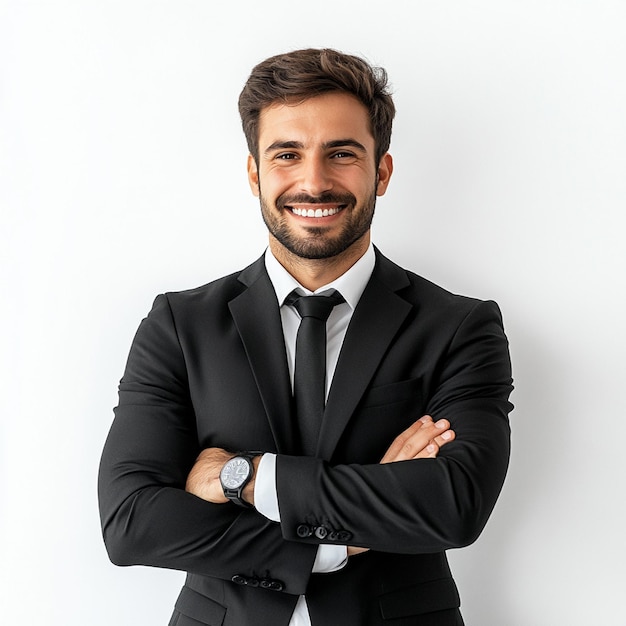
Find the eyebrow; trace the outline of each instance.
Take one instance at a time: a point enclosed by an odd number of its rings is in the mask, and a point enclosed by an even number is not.
[[[366,148],[359,142],[353,139],[339,139],[329,141],[322,144],[322,149],[326,150],[341,147],[352,147],[364,153],[367,152]],[[290,149],[304,149],[304,143],[296,141],[285,141],[279,140],[274,142],[264,150],[265,155],[275,150]]]

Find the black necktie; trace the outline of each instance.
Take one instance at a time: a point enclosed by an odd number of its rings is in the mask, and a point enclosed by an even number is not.
[[[328,290],[327,295],[299,296],[295,291],[288,295],[284,303],[295,307],[302,318],[299,327],[296,340],[296,348],[294,382],[294,395],[297,421],[304,454],[311,456],[315,454],[325,403],[326,369],[326,322],[333,308],[345,300],[336,290]]]

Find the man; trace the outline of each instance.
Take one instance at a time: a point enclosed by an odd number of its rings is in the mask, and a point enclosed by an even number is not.
[[[406,624],[445,626],[462,624],[459,598],[444,551],[474,542],[484,526],[501,489],[508,462],[511,377],[507,343],[496,304],[456,296],[393,264],[371,245],[370,230],[376,198],[386,192],[394,166],[388,151],[394,108],[384,73],[358,58],[330,50],[301,50],[271,58],[255,67],[240,96],[239,108],[249,148],[248,177],[269,232],[269,250],[247,269],[194,290],[160,295],[136,334],[120,388],[120,400],[102,458],[99,490],[104,538],[112,561],[121,565],[142,564],[188,571],[170,625],[323,625]],[[314,397],[303,401],[318,375],[305,355],[306,302],[328,304],[322,358],[325,362],[319,411]]]

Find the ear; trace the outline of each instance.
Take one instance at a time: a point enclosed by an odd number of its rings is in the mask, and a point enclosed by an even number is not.
[[[247,164],[248,180],[251,190],[254,195],[258,197],[260,193],[259,185],[259,181],[258,168],[255,160],[252,155],[248,155]]]
[[[378,167],[377,178],[376,195],[381,196],[385,194],[393,171],[393,160],[390,154],[386,153],[381,159]]]

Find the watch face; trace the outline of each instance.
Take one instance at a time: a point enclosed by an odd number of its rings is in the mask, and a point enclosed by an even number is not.
[[[220,474],[221,481],[225,488],[236,489],[244,484],[250,473],[250,466],[248,460],[241,457],[235,457],[227,462],[223,467]]]

